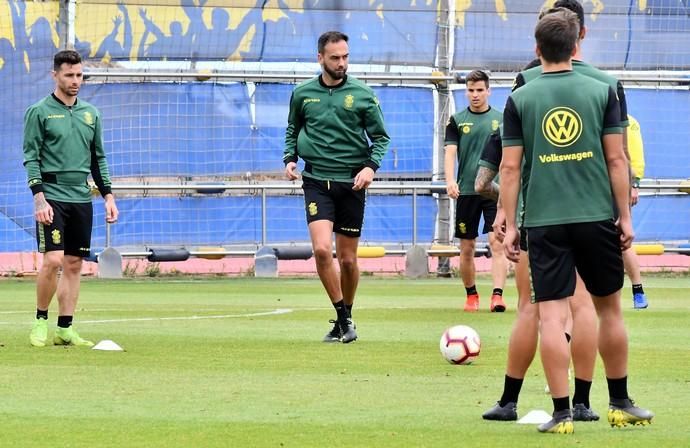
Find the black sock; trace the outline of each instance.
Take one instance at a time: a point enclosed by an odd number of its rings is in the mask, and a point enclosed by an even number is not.
[[[607,377],[608,389],[610,398],[615,399],[625,399],[629,398],[628,394],[627,385],[627,376],[617,379],[612,379]]]
[[[341,298],[341,300],[335,303],[333,303],[333,307],[335,308],[337,315],[337,321],[342,323],[346,321],[348,317],[348,312],[345,304],[343,300]]]
[[[633,284],[632,286],[632,290],[633,294],[637,294],[638,293],[643,294],[644,292],[642,284]]]
[[[570,403],[569,398],[570,397],[566,396],[564,397],[556,398],[552,398],[553,403],[554,407],[554,412],[557,412],[571,408],[570,407]]]
[[[351,305],[345,305],[347,310],[348,318],[351,318],[352,316],[352,312],[353,304],[349,304]]]
[[[523,379],[514,378],[507,375],[505,375],[504,384],[504,389],[503,394],[498,404],[502,407],[511,402],[517,403],[523,382]]]
[[[58,324],[57,322],[58,327],[63,328],[69,328],[72,324],[73,316],[58,316]]]
[[[47,320],[48,318],[48,310],[41,310],[37,308],[36,313],[36,319],[43,319]]]
[[[583,404],[586,408],[590,408],[589,396],[592,383],[591,381],[588,381],[577,378],[575,378],[575,383],[573,399],[572,400],[573,406],[576,404]]]
[[[477,294],[476,285],[472,285],[471,287],[465,287],[466,291],[466,293],[469,297],[469,295]]]
[[[565,332],[565,337],[567,342],[570,343],[571,339],[571,335],[567,332]]]
[[[492,294],[493,295],[497,295],[502,296],[503,292],[503,289],[501,288],[494,288]]]

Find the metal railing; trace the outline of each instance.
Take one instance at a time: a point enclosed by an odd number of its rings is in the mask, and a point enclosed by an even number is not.
[[[268,191],[277,194],[301,194],[301,182],[251,183],[200,183],[122,184],[112,184],[113,191],[126,192],[157,192],[179,195],[217,193],[225,194],[240,193],[246,192],[251,195],[261,195],[261,246],[267,245],[267,239],[266,212]],[[412,211],[412,232],[411,245],[418,245],[418,195],[446,194],[445,183],[417,182],[374,182],[367,191],[375,193],[396,193],[403,194],[411,191]],[[688,195],[684,190],[690,187],[681,180],[644,179],[640,186],[640,194],[644,196],[671,195]],[[112,242],[110,224],[106,223],[106,247],[110,247]]]
[[[261,197],[261,245],[265,245],[267,241],[266,216],[266,200],[268,191],[273,191],[277,193],[293,193],[301,189],[301,182],[285,183],[246,184],[226,183],[211,183],[149,184],[112,184],[112,191],[156,191],[175,192],[179,194],[214,192],[221,190],[239,192],[246,192],[252,194],[258,190]],[[412,192],[412,244],[417,245],[417,197],[421,194],[445,194],[445,185],[419,182],[393,183],[376,182],[369,187],[368,192],[397,192],[401,193]],[[108,222],[106,228],[106,248],[111,245],[111,233]]]
[[[298,82],[315,77],[316,72],[253,71],[193,70],[151,70],[143,69],[137,70],[117,68],[111,69],[101,69],[87,68],[84,72],[85,79],[98,79],[104,82],[116,80],[129,80],[148,81],[152,80],[169,81],[206,81],[263,82]],[[351,72],[352,75],[363,81],[387,83],[395,82],[403,84],[424,84],[453,83],[464,84],[468,71],[456,71],[448,73],[430,69],[427,73],[411,72]],[[623,71],[609,70],[608,73],[620,80],[624,84],[631,83],[644,83],[681,84],[687,88],[690,83],[690,72],[676,71]],[[512,84],[518,72],[496,72],[491,74],[491,81],[500,84]]]

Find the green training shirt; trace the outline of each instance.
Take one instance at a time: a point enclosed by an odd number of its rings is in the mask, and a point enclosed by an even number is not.
[[[375,171],[380,167],[381,161],[387,151],[390,141],[384,125],[383,115],[377,98],[371,88],[352,76],[346,76],[339,85],[333,87],[325,86],[320,76],[297,85],[291,96],[283,159],[283,163],[296,162],[299,157],[305,161],[303,175],[321,180],[351,181],[359,171],[365,167],[370,167]]]
[[[627,110],[627,102],[624,89],[621,83],[616,78],[601,70],[587,63],[573,59],[572,62],[573,71],[583,74],[605,83],[612,87],[616,93],[620,104],[620,123],[621,127],[625,127],[629,126],[629,122]],[[530,81],[537,78],[542,72],[542,67],[539,65],[519,73],[515,79],[513,86],[513,91],[524,85]]]
[[[525,228],[560,224],[602,221],[613,217],[611,187],[602,142],[602,136],[611,133],[623,133],[620,124],[620,111],[615,92],[608,85],[570,70],[543,74],[511,94],[506,104],[504,119],[503,147],[522,146],[524,150],[523,176],[524,224]]]
[[[100,114],[94,106],[82,100],[77,100],[73,106],[66,106],[53,93],[26,109],[24,120],[24,163],[28,176],[28,183],[33,193],[43,192],[46,198],[63,202],[82,203],[91,202],[91,193],[86,178],[91,174],[102,196],[111,193],[111,184],[103,146]]]
[[[472,112],[469,107],[452,115],[446,129],[444,145],[456,145],[458,164],[457,180],[459,187],[460,195],[478,195],[474,188],[480,158],[484,148],[491,134],[498,130],[503,120],[503,114],[499,111],[492,108],[480,113]]]

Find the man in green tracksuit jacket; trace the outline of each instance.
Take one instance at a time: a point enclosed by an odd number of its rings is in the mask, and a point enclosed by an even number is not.
[[[349,54],[348,36],[335,30],[322,34],[318,41],[318,61],[322,68],[322,74],[297,86],[292,94],[285,140],[284,160],[286,177],[291,180],[298,179],[297,164],[298,156],[306,162],[302,173],[306,215],[318,273],[337,315],[333,326],[322,341],[348,343],[357,339],[352,316],[352,308],[359,279],[357,260],[357,250],[364,215],[365,191],[372,181],[388,148],[390,140],[384,126],[383,117],[378,100],[372,90],[362,82],[346,74]],[[334,231],[337,258],[340,266],[340,276],[334,267],[332,257],[332,240]]]
[[[105,201],[106,221],[113,222],[117,221],[118,212],[113,195],[102,140],[102,125],[99,112],[95,107],[77,98],[83,75],[80,54],[71,50],[62,50],[54,56],[53,76],[56,87],[53,93],[27,109],[24,121],[24,164],[28,174],[28,184],[33,194],[35,211],[38,251],[44,254],[37,280],[37,306],[36,319],[30,335],[30,344],[39,348],[47,344],[47,323],[49,306],[56,291],[59,304],[58,326],[53,341],[55,345],[93,346],[91,342],[80,337],[71,325],[79,294],[82,259],[89,255],[93,215],[90,189],[86,176],[91,175]],[[58,272],[61,268],[62,272],[58,282]]]

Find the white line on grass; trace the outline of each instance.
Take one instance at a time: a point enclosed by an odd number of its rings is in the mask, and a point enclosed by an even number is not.
[[[94,313],[127,312],[155,312],[160,311],[160,308],[135,308],[137,309],[117,307],[110,308],[79,308],[78,313]],[[0,311],[0,315],[7,314],[29,314],[33,315],[32,311],[24,309],[25,310]],[[177,309],[171,308],[166,308],[166,311],[171,312],[185,312],[189,311],[189,307]],[[219,312],[225,310],[222,308],[204,308],[203,311],[208,312]]]
[[[293,311],[290,309],[275,309],[277,310],[263,312],[239,314],[218,315],[202,316],[195,315],[191,316],[163,317],[133,318],[112,319],[102,320],[80,320],[79,323],[82,324],[90,323],[94,324],[103,323],[138,322],[159,321],[190,320],[215,319],[237,318],[262,316],[286,314]]]
[[[120,323],[129,322],[140,322],[163,321],[188,320],[218,319],[235,318],[252,317],[287,314],[294,311],[291,309],[278,309],[270,311],[252,313],[236,314],[218,315],[200,316],[196,315],[190,316],[164,317],[125,318],[119,319],[87,320],[79,320],[80,324]],[[0,322],[0,325],[10,325],[17,322]]]

